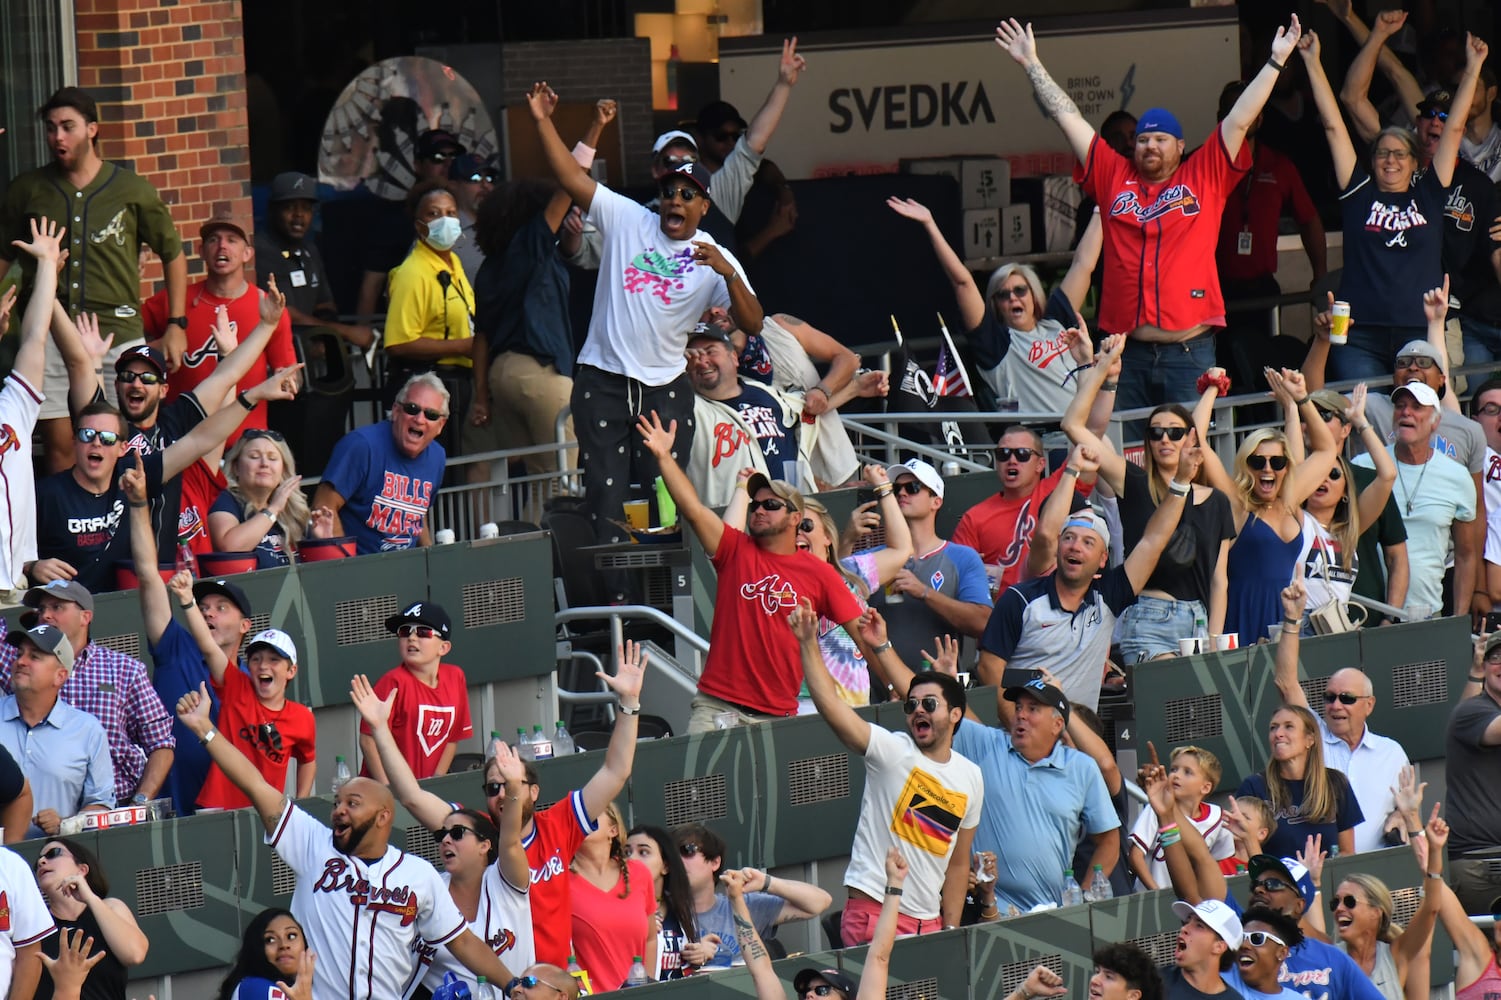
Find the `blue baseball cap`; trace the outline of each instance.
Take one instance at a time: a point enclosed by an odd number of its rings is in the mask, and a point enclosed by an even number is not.
[[[1136,131],[1138,135],[1145,133],[1157,132],[1166,133],[1179,140],[1183,139],[1183,130],[1177,118],[1169,111],[1163,108],[1151,108],[1144,112],[1138,120]]]

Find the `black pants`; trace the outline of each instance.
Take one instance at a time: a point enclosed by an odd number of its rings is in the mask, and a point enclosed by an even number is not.
[[[686,373],[663,386],[648,386],[632,378],[581,364],[575,371],[571,402],[575,432],[579,449],[579,466],[584,482],[586,510],[595,523],[596,535],[601,543],[624,541],[627,534],[615,524],[624,520],[623,503],[633,498],[632,483],[648,490],[660,473],[655,458],[644,448],[636,425],[638,416],[655,411],[665,427],[675,420],[678,426],[672,455],[683,466],[692,446],[694,391]],[[611,590],[621,589],[607,580]]]

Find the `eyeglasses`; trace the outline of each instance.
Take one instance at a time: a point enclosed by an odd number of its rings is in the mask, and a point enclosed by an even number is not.
[[[60,857],[68,856],[66,849],[61,846],[55,846],[41,853],[38,859],[38,864],[44,860],[50,861],[58,859]]]
[[[737,141],[742,134],[742,130],[733,129],[716,132],[711,137],[714,141],[722,143]]]
[[[566,994],[565,990],[533,975],[528,975],[514,978],[507,985],[504,992],[508,998],[518,988],[533,989],[540,985],[545,986],[561,994]]]
[[[440,842],[446,837],[456,842],[462,841],[467,836],[474,836],[478,840],[478,832],[472,828],[460,824],[456,824],[449,828],[440,828],[433,831],[434,840]]]
[[[1001,462],[1010,461],[1014,455],[1016,461],[1023,463],[1030,461],[1036,456],[1040,455],[1040,452],[1035,451],[1031,448],[1023,447],[1018,448],[998,447],[996,451],[997,459]]]
[[[1270,456],[1253,454],[1246,457],[1247,468],[1258,471],[1265,470],[1269,464],[1273,471],[1282,471],[1288,466],[1289,460],[1285,455],[1276,455]]]
[[[1149,430],[1149,438],[1153,441],[1160,441],[1167,439],[1176,442],[1185,438],[1189,431],[1188,427],[1168,426],[1151,426]]]
[[[120,383],[131,384],[138,382],[144,385],[152,386],[166,383],[166,376],[154,371],[140,371],[122,370],[116,372],[115,380]]]
[[[397,404],[403,412],[410,416],[416,416],[421,413],[427,420],[435,422],[447,415],[438,410],[422,407],[417,404],[410,402],[401,402]]]
[[[918,481],[914,479],[906,482],[895,484],[894,491],[914,496],[920,493],[925,487]]]
[[[1331,704],[1338,702],[1347,706],[1356,704],[1363,696],[1356,695],[1348,692],[1340,692],[1326,691],[1324,696],[1326,703]]]
[[[1431,358],[1425,356],[1405,355],[1396,357],[1395,368],[1416,368],[1420,370],[1430,370],[1437,367],[1437,363]]]
[[[700,845],[692,842],[686,842],[679,845],[679,851],[682,857],[689,858],[701,854],[703,849]]]
[[[1259,888],[1266,892],[1288,891],[1289,890],[1296,891],[1296,886],[1290,884],[1278,878],[1265,878],[1252,883],[1251,888],[1253,891]]]
[[[1025,298],[1030,292],[1030,286],[1024,285],[998,289],[995,293],[993,297],[1000,300],[1008,300],[1012,298]]]
[[[762,509],[773,512],[792,507],[789,502],[779,498],[774,497],[763,500],[753,500],[749,502],[748,508],[749,512],[753,513]]]
[[[812,518],[804,518],[797,527],[797,531],[801,533],[810,533],[814,530],[815,524]]]
[[[1494,418],[1501,414],[1501,404],[1493,403],[1488,403],[1479,407],[1474,411],[1476,416],[1483,416],[1489,418]]]
[[[1435,107],[1431,107],[1421,112],[1419,117],[1423,119],[1436,119],[1442,122],[1446,122],[1449,116],[1448,111]]]
[[[1407,150],[1403,149],[1378,149],[1374,151],[1373,158],[1378,161],[1381,161],[1390,159],[1399,161],[1403,161],[1411,157],[1411,153]]]
[[[932,713],[936,711],[940,703],[937,696],[930,695],[919,698],[908,697],[903,704],[905,714],[910,715],[914,713],[920,705],[925,712]]]
[[[1285,946],[1285,942],[1279,937],[1271,932],[1263,931],[1251,931],[1245,933],[1245,939],[1250,943],[1252,947],[1259,948],[1263,947],[1269,940],[1279,945]]]
[[[1336,912],[1342,904],[1345,909],[1353,911],[1358,906],[1358,901],[1356,897],[1352,895],[1347,895],[1343,896],[1334,896],[1329,900],[1329,904],[1331,912]]]
[[[1342,477],[1343,474],[1338,465],[1331,467],[1327,477],[1330,481],[1339,481]]]
[[[252,428],[243,432],[240,437],[244,440],[267,439],[279,443],[285,443],[285,438],[280,432],[266,428]]]
[[[402,638],[408,638],[415,634],[419,638],[426,639],[431,638],[438,633],[438,630],[429,625],[417,625],[405,624],[398,627],[397,631],[397,635]]]
[[[97,439],[99,443],[107,447],[116,445],[121,439],[121,435],[116,432],[87,427],[77,429],[74,436],[79,443],[90,444]]]
[[[659,190],[660,199],[666,200],[676,198],[686,204],[692,203],[697,198],[704,194],[696,188],[686,185],[663,185]]]

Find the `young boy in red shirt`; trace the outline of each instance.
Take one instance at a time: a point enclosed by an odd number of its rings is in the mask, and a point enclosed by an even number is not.
[[[473,735],[466,680],[463,669],[441,661],[451,651],[451,619],[440,605],[418,601],[388,619],[385,627],[397,636],[401,663],[376,681],[373,693],[382,700],[394,689],[397,693],[389,721],[389,730],[418,780],[448,773],[459,742]],[[364,761],[361,774],[389,784],[369,726],[362,722],[359,741]]]

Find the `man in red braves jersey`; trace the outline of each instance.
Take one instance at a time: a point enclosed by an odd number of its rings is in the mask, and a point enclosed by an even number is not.
[[[683,521],[694,531],[717,571],[716,611],[711,628],[710,649],[692,706],[689,733],[713,730],[716,716],[728,712],[749,720],[796,715],[803,674],[799,644],[784,623],[803,598],[811,600],[814,611],[855,635],[862,608],[836,570],[826,562],[797,548],[797,533],[804,518],[802,495],[790,484],[758,472],[736,486],[747,490],[750,498],[745,532],[730,526],[705,504],[672,454],[677,428],[675,419],[664,428],[656,411],[638,418],[638,430],[647,448],[657,460],[666,486]]]
[[[1098,328],[1104,333],[1129,333],[1117,400],[1118,407],[1128,409],[1196,399],[1195,379],[1215,363],[1214,329],[1225,325],[1225,309],[1215,266],[1215,252],[1225,200],[1251,163],[1243,141],[1302,34],[1296,15],[1287,28],[1279,28],[1268,60],[1206,142],[1185,159],[1182,127],[1171,113],[1161,108],[1148,109],[1138,121],[1133,160],[1126,159],[1102,141],[1064,90],[1053,81],[1039,59],[1032,29],[1010,18],[996,28],[996,41],[1026,72],[1041,107],[1057,123],[1081,163],[1074,177],[1100,206],[1105,232],[1105,271]]]
[[[483,787],[488,811],[500,830],[505,808],[522,808],[521,842],[530,868],[530,899],[536,960],[566,967],[571,953],[572,907],[568,869],[580,844],[596,827],[596,819],[622,791],[633,766],[646,655],[634,642],[617,649],[619,666],[615,675],[596,674],[619,699],[615,724],[602,767],[582,789],[572,791],[546,809],[534,809],[541,792],[536,771],[527,763],[525,788],[509,792],[495,757],[487,760]],[[388,722],[396,691],[380,699],[366,677],[357,674],[351,682],[351,699],[379,745],[383,732],[389,732]],[[403,795],[402,803],[429,831],[442,827],[454,806],[420,787],[411,795]]]
[[[208,687],[185,694],[177,703],[177,718],[199,738],[220,770],[249,797],[264,826],[267,842],[298,876],[291,909],[304,929],[308,948],[323,959],[317,964],[312,994],[322,1000],[369,1000],[408,995],[419,971],[416,938],[445,946],[471,972],[495,982],[508,982],[512,973],[469,929],[433,865],[389,845],[395,803],[387,787],[369,778],[352,778],[337,790],[329,827],[310,816],[263,779],[258,769],[226,738],[221,737],[210,718]]]

